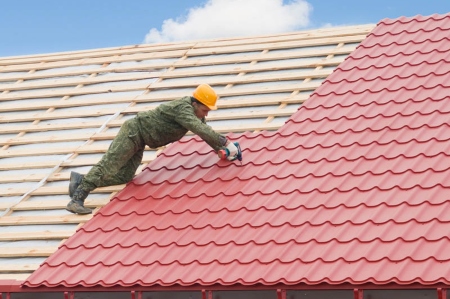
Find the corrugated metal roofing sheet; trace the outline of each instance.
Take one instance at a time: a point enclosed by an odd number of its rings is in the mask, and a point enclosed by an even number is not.
[[[211,149],[198,138],[185,138],[168,148],[108,204],[104,207],[37,270],[24,284],[29,287],[86,286],[176,286],[305,284],[312,286],[322,283],[334,285],[372,283],[378,285],[393,283],[398,285],[449,283],[450,183],[450,14],[381,21],[367,38],[277,132],[256,134],[229,135],[242,144],[244,163],[219,161]]]

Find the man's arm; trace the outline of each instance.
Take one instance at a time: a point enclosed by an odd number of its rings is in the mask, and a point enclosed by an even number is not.
[[[181,125],[185,128],[197,135],[201,138],[216,151],[216,152],[229,143],[226,137],[214,131],[210,126],[203,122],[195,115],[191,106],[187,107],[183,105],[179,109],[175,120]]]

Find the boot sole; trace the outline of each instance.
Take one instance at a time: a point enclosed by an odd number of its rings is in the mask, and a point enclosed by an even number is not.
[[[67,208],[66,209],[66,210],[74,214],[81,215],[83,215],[92,214],[92,210],[88,212],[87,211],[85,212],[76,212]]]

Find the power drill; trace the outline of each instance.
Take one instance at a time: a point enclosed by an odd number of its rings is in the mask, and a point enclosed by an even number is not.
[[[231,161],[238,160],[242,163],[242,151],[238,142],[234,142],[234,144],[238,150],[237,153]],[[218,155],[221,160],[226,160],[230,155],[230,151],[226,148],[225,148],[218,151]]]

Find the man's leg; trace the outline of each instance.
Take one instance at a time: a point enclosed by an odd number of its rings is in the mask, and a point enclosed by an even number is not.
[[[91,213],[91,210],[84,207],[84,201],[90,192],[98,187],[108,186],[126,183],[132,179],[136,171],[142,160],[145,145],[142,139],[135,119],[132,119],[125,122],[103,157],[88,173],[81,181],[73,193],[72,200],[68,205],[66,209],[71,212],[81,214]]]

